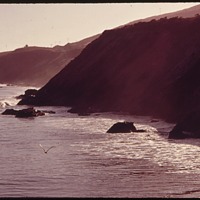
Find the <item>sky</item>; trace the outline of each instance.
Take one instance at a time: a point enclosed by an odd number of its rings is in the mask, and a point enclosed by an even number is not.
[[[0,4],[0,52],[9,51],[23,47],[26,45],[31,46],[52,47],[56,45],[64,45],[70,42],[75,42],[94,35],[101,33],[105,30],[114,28],[121,25],[140,19],[162,14],[176,11],[191,7],[200,4],[200,3],[184,3],[178,2],[180,3],[88,3],[79,4],[77,3],[63,3],[59,4],[55,3],[49,4]]]

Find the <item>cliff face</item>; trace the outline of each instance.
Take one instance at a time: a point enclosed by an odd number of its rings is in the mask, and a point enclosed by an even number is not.
[[[73,59],[80,54],[83,48],[94,39],[98,36],[94,36],[89,38],[88,38],[78,42],[73,43],[69,43],[64,46],[56,46],[52,48],[36,47],[26,47],[14,50],[14,51],[0,53],[0,83],[4,83],[31,86],[35,86],[40,87],[47,83],[47,82]]]
[[[68,44],[64,46],[56,46],[52,48],[36,47],[30,47],[18,49],[14,51],[8,52],[4,52],[0,53],[0,83],[16,84],[20,85],[33,86],[40,87],[44,85],[55,75],[69,63],[73,59],[80,54],[81,51],[92,41],[99,37],[100,34],[87,38],[78,42]],[[182,17],[193,17],[200,12],[200,4],[191,8],[182,10],[180,11],[152,17],[131,22],[120,27],[134,24],[141,21],[145,22],[150,21],[154,19],[159,19],[164,17],[168,17],[168,18],[177,16]],[[118,29],[119,27],[115,28]]]
[[[134,25],[115,30],[105,31],[102,35],[87,46],[76,59],[72,61],[43,87],[38,92],[31,104],[40,105],[60,105],[71,106],[78,111],[86,111],[90,112],[103,111],[116,111],[142,115],[151,115],[164,118],[173,121],[177,119],[185,113],[198,108],[200,104],[200,36],[200,17],[186,19],[180,18],[153,20],[149,22],[141,22]],[[21,104],[26,103],[22,101]]]

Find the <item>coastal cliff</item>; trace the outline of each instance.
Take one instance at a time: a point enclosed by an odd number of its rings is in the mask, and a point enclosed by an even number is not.
[[[200,16],[190,18],[179,18],[175,17],[170,19],[164,18],[147,22],[142,22],[116,29],[104,31],[100,37],[92,42],[72,61],[43,87],[37,93],[31,104],[36,105],[59,105],[70,106],[76,112],[102,112],[106,111],[125,112],[142,115],[150,115],[163,118],[171,121],[175,121],[188,112],[199,108],[200,96],[200,86],[199,82],[200,70],[199,66],[200,64]],[[18,104],[26,104],[25,98]]]

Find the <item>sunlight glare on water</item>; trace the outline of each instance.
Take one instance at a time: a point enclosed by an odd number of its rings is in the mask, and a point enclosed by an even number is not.
[[[174,124],[170,124],[160,120],[153,122],[151,117],[132,116],[107,113],[102,114],[98,113],[87,116],[80,116],[68,113],[66,107],[49,107],[34,107],[40,110],[51,110],[57,112],[54,114],[49,114],[34,118],[16,118],[10,115],[0,115],[0,157],[1,161],[0,170],[0,197],[200,197],[200,191],[199,187],[200,179],[199,155],[200,147],[200,139],[174,140],[168,140],[168,132],[173,128]],[[143,129],[147,132],[135,133],[125,133],[111,134],[106,132],[115,122],[124,121],[133,121],[137,129]],[[9,99],[15,101],[14,97],[23,93],[27,88],[12,86],[2,86],[0,89],[0,99],[6,102]],[[1,113],[7,108],[13,108],[17,109],[26,108],[27,106],[6,105],[0,108]],[[46,149],[52,146],[56,146],[45,153],[39,145],[40,143]]]

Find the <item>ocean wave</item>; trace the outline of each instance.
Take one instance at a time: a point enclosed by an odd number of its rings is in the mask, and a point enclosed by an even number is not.
[[[18,102],[18,100],[14,98],[8,98],[10,99],[6,99],[0,100],[0,108],[4,108],[10,106],[16,106],[16,105]]]
[[[0,82],[0,108],[3,108],[11,106],[16,106],[19,101],[20,100],[16,98],[16,97],[22,94],[28,89],[31,87],[13,86],[15,85],[1,84]]]
[[[5,108],[6,106],[10,106],[10,104],[8,102],[0,101],[0,107]]]
[[[6,84],[1,84],[0,82],[0,88],[3,87],[9,86]]]

